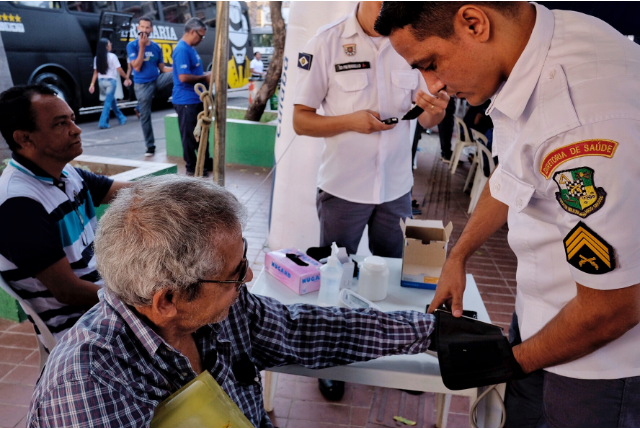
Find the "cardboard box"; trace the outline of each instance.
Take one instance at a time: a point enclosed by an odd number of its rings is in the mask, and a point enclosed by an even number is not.
[[[401,279],[401,286],[426,289],[435,289],[446,258],[448,242],[454,225],[450,222],[445,228],[441,220],[423,220],[407,219],[406,222],[400,221],[400,225],[404,234],[405,240],[403,251],[403,259]]]
[[[320,268],[322,265],[314,259],[294,248],[289,248],[267,253],[265,257],[265,261],[266,271],[295,292],[300,295],[316,291],[320,289]],[[297,264],[293,259],[287,256],[287,254],[294,255],[307,266]]]

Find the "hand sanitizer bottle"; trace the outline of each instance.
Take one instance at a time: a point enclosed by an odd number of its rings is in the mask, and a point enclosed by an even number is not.
[[[320,277],[321,283],[318,299],[318,305],[323,306],[338,306],[340,301],[339,298],[340,288],[343,270],[338,258],[338,248],[335,242],[332,245],[332,252],[326,264],[320,269],[321,273]]]

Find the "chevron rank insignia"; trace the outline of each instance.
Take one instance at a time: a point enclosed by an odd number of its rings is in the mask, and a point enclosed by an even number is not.
[[[596,188],[594,180],[594,169],[587,167],[581,167],[557,172],[553,175],[553,179],[559,187],[559,192],[556,192],[556,198],[562,208],[567,212],[583,218],[587,217],[600,209],[604,204],[607,194],[602,187]]]
[[[580,221],[569,233],[563,241],[568,263],[581,271],[590,274],[602,274],[607,273],[615,269],[616,265],[614,249],[603,239],[586,225]]]

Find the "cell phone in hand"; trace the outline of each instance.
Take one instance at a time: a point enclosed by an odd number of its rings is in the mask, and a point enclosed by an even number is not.
[[[416,104],[414,104],[414,105],[402,118],[402,120],[411,120],[415,119],[423,113],[424,111],[421,107]]]
[[[384,120],[381,120],[382,123],[389,125],[397,124],[398,122],[398,118],[394,117],[390,118]]]

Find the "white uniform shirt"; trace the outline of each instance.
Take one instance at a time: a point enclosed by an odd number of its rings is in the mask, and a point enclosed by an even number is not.
[[[576,294],[576,282],[593,289],[612,290],[640,283],[640,194],[638,190],[640,173],[640,47],[598,19],[574,12],[553,11],[536,4],[537,16],[535,26],[529,41],[508,79],[496,95],[488,111],[495,125],[493,147],[501,162],[490,181],[491,195],[509,206],[509,244],[518,257],[516,310],[523,340],[530,338],[554,317]],[[546,370],[568,377],[584,379],[612,379],[640,375],[640,324],[613,342],[582,358]]]
[[[98,79],[118,79],[118,73],[117,68],[121,67],[120,63],[116,55],[108,51],[107,56],[108,68],[105,74],[98,73]],[[94,57],[94,69],[96,69],[96,57]]]
[[[264,68],[264,65],[262,61],[254,57],[255,58],[251,60],[250,65],[250,69],[256,71],[254,74],[258,75],[262,73]]]
[[[351,202],[377,204],[395,200],[409,192],[413,183],[411,159],[412,138],[410,121],[403,121],[399,119],[410,109],[418,89],[428,92],[423,79],[417,70],[412,70],[405,60],[395,51],[386,37],[378,49],[370,37],[365,34],[356,18],[357,6],[352,13],[335,22],[321,28],[305,47],[304,53],[311,57],[310,67],[306,62],[309,57],[305,57],[302,65],[299,60],[297,92],[294,103],[318,109],[321,105],[326,116],[344,115],[360,110],[368,109],[378,112],[382,119],[397,117],[400,121],[393,130],[368,134],[349,132],[326,138],[318,180],[318,187],[331,194]],[[336,67],[344,69],[336,72]]]

